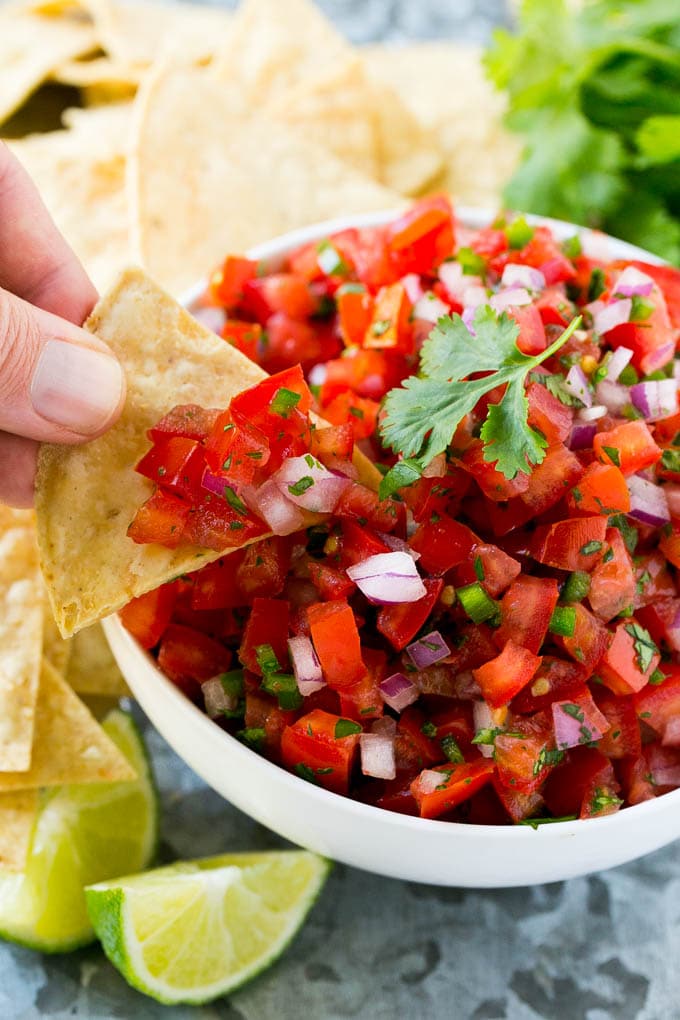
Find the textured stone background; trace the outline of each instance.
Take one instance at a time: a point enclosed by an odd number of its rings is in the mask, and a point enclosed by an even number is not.
[[[338,865],[304,929],[282,961],[232,998],[201,1009],[160,1007],[129,989],[96,948],[53,959],[0,944],[0,1020],[115,1020],[297,1020],[346,1020],[676,1020],[680,1013],[680,847],[678,843],[643,860],[594,877],[529,889],[490,891],[444,890],[384,879]],[[277,846],[281,841],[225,803],[196,779],[152,730],[148,735],[163,798],[163,856],[167,859],[205,855],[233,849]],[[458,36],[484,43],[492,26],[505,19],[501,0],[322,0],[321,5],[355,42]]]

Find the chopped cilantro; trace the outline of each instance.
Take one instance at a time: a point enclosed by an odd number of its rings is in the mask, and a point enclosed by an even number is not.
[[[455,738],[451,735],[446,735],[441,741],[442,749],[448,760],[453,764],[462,764],[465,760],[462,752]]]
[[[658,649],[656,645],[648,631],[636,622],[625,625],[625,630],[633,639],[637,665],[642,673],[646,673],[652,663],[654,656],[658,654]]]
[[[521,825],[529,826],[535,830],[542,825],[577,820],[576,814],[558,817],[529,818],[521,820],[516,824]]]
[[[504,230],[510,249],[520,249],[526,246],[532,239],[535,233],[534,228],[527,223],[524,217],[520,216],[511,223],[506,226]]]
[[[561,703],[560,706],[561,710],[566,714],[575,719],[580,723],[584,723],[584,713],[582,708],[578,704],[570,703]]]
[[[680,450],[676,449],[667,449],[663,451],[661,459],[661,464],[664,469],[674,472],[680,472]]]
[[[536,382],[542,385],[557,399],[566,406],[580,406],[584,403],[579,398],[570,393],[565,384],[564,378],[560,373],[546,374],[535,372],[531,372],[528,377],[531,382]]]
[[[287,487],[290,494],[296,496],[302,495],[307,490],[314,485],[314,479],[310,476],[302,476],[296,483],[292,484]]]
[[[615,466],[620,467],[620,453],[618,449],[613,447],[607,446],[603,446],[602,449],[606,453],[610,460]]]
[[[295,408],[300,401],[301,395],[294,391],[281,387],[276,392],[269,406],[271,413],[287,419],[291,410]]]
[[[378,495],[381,501],[388,498],[403,488],[411,485],[420,480],[422,473],[422,469],[416,460],[412,459],[398,460],[394,466],[387,471],[380,483]]]
[[[309,766],[303,763],[299,763],[294,766],[294,773],[304,780],[318,786],[318,782],[314,770]]]
[[[235,735],[240,741],[250,748],[259,752],[263,749],[266,736],[265,728],[256,727],[248,727],[238,731]]]
[[[582,254],[582,247],[581,240],[579,235],[572,235],[571,237],[566,239],[561,245],[563,253],[571,260],[575,259]]]
[[[617,807],[624,803],[622,799],[612,794],[608,794],[602,788],[596,788],[594,796],[590,804],[590,809],[593,814],[598,813],[611,806]]]
[[[362,726],[358,723],[344,718],[340,718],[335,725],[334,735],[335,739],[340,739],[344,737],[362,732]]]
[[[373,323],[371,327],[371,331],[372,335],[378,337],[384,335],[390,328],[392,323],[390,319],[384,319],[382,320],[378,320]]]
[[[485,574],[483,562],[480,555],[474,556],[473,565],[475,574],[477,578],[481,583],[485,578]]]
[[[662,672],[659,668],[656,668],[650,676],[648,682],[649,684],[654,685],[660,685],[669,677]]]
[[[628,552],[632,555],[634,554],[638,540],[638,534],[637,530],[629,521],[625,514],[617,514],[610,517],[608,521],[608,526],[617,528],[621,533]]]
[[[591,540],[582,546],[579,550],[579,554],[586,556],[594,554],[601,551],[603,547],[603,541]]]
[[[505,732],[500,728],[486,728],[478,731],[473,738],[471,742],[477,745],[494,745],[496,738],[499,734]]]
[[[225,486],[224,491],[224,498],[234,511],[246,517],[248,513],[248,508],[233,489],[229,486]]]
[[[458,250],[456,257],[462,268],[463,274],[484,277],[486,270],[486,265],[484,259],[469,247],[463,247]]]
[[[591,583],[590,575],[584,571],[575,571],[569,575],[561,593],[561,600],[567,603],[577,603],[582,601],[588,594],[590,589]]]
[[[437,727],[430,721],[426,721],[421,727],[421,732],[429,738],[434,738],[437,734]]]
[[[365,416],[362,408],[355,406],[349,406],[349,414],[358,419],[363,420]]]
[[[591,272],[587,296],[588,302],[592,302],[598,299],[606,290],[606,277],[603,269],[599,267],[595,267]]]
[[[536,776],[545,768],[557,765],[565,758],[565,751],[558,749],[549,749],[544,746],[539,753],[533,767],[533,775]]]

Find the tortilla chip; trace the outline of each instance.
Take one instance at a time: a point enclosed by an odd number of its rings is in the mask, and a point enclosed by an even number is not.
[[[100,623],[79,632],[71,641],[72,652],[66,677],[67,681],[78,694],[111,698],[118,698],[132,695],[112,654]]]
[[[0,124],[9,117],[40,84],[48,78],[53,69],[66,60],[78,57],[96,50],[96,38],[91,26],[76,17],[53,18],[11,7],[0,9]]]
[[[215,74],[226,82],[237,82],[249,107],[300,129],[306,136],[362,172],[372,175],[387,187],[404,194],[418,194],[444,169],[441,154],[433,137],[429,135],[393,90],[375,81],[364,69],[363,60],[309,0],[245,0],[235,17],[233,29],[215,63]]]
[[[364,47],[362,51],[366,65],[375,79],[393,88],[422,125],[434,133],[445,154],[447,170],[440,183],[461,202],[494,209],[502,200],[501,191],[516,167],[520,152],[520,142],[503,127],[502,120],[506,105],[506,96],[496,91],[485,75],[481,48],[465,44],[425,42],[406,45]]]
[[[0,868],[13,871],[22,871],[25,867],[38,809],[38,790],[23,790],[14,792],[0,794]]]
[[[43,603],[43,655],[61,676],[65,678],[71,656],[72,650],[72,640],[62,638],[53,616],[48,596],[45,589]]]
[[[193,571],[225,554],[186,546],[173,550],[157,545],[137,545],[127,537],[127,527],[154,487],[151,482],[134,471],[134,466],[148,447],[146,432],[172,405],[190,403],[225,408],[234,395],[264,379],[264,371],[199,323],[140,270],[128,270],[95,309],[85,327],[109,344],[125,366],[128,389],[127,401],[121,419],[107,434],[81,447],[41,446],[36,489],[38,536],[43,571],[55,618],[63,635],[67,637],[119,609],[130,600],[183,573]],[[378,472],[359,452],[354,459],[362,479],[377,488]]]
[[[85,127],[82,116],[76,120],[74,129],[33,136],[10,143],[10,147],[34,179],[51,214],[100,290],[105,289],[124,265],[130,261],[127,200],[125,190],[125,166],[123,121],[119,107],[106,107],[99,110],[77,111],[80,115],[92,117],[92,122]]]
[[[31,766],[28,771],[0,773],[0,792],[34,789],[38,787],[77,783],[129,781],[135,778],[134,771],[125,757],[101,728],[68,684],[64,681],[47,661],[43,660],[40,679],[40,690],[36,713],[35,736]]]
[[[33,511],[12,510],[0,505],[0,772],[14,772],[30,768],[42,642],[43,613],[42,608],[43,593],[39,570]]]
[[[152,64],[161,56],[172,54],[176,59],[186,63],[207,61],[223,43],[232,21],[232,15],[223,9],[193,4],[134,2],[106,0],[83,0],[94,21],[99,42],[108,55],[116,60],[144,66]]]
[[[129,168],[133,221],[137,226],[137,254],[150,273],[176,295],[203,276],[228,253],[241,251],[280,232],[340,214],[388,208],[399,203],[400,197],[353,170],[329,152],[279,124],[253,115],[243,105],[242,97],[204,71],[163,69],[148,79],[137,98],[136,136]]]
[[[82,90],[86,99],[91,99],[93,94],[109,98],[105,101],[118,101],[131,97],[135,94],[144,74],[144,69],[134,64],[103,56],[90,60],[74,60],[66,61],[55,68],[51,75],[51,79],[62,84],[74,86]]]

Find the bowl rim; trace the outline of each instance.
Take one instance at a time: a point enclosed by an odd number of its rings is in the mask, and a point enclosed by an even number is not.
[[[230,754],[241,760],[246,769],[254,763],[265,775],[288,787],[291,795],[301,791],[302,783],[307,797],[329,805],[339,802],[359,819],[363,817],[380,820],[393,831],[406,829],[422,832],[450,833],[452,839],[466,835],[473,838],[483,833],[491,840],[510,839],[518,843],[535,838],[536,833],[541,833],[541,839],[553,842],[577,836],[587,822],[588,831],[623,828],[638,819],[643,825],[645,819],[675,808],[680,802],[680,789],[665,794],[606,816],[533,825],[527,819],[527,824],[489,825],[428,819],[385,810],[309,783],[247,747],[226,731],[221,730]],[[334,218],[286,232],[247,250],[247,257],[258,260],[274,259],[297,247],[343,229],[384,225],[404,211],[403,207]],[[532,225],[547,224],[563,239],[578,234],[586,245],[598,249],[611,246],[616,250],[609,257],[637,259],[659,265],[665,261],[641,248],[602,232],[550,217],[526,213],[525,218]],[[152,657],[123,626],[115,613],[103,621],[105,632],[124,639],[145,664],[168,696],[190,713],[196,725],[214,737],[220,728],[182,693],[162,672]],[[497,213],[483,208],[456,206],[456,218],[463,226],[478,229],[492,222]],[[181,294],[178,301],[191,312],[205,289],[209,277],[205,276]],[[134,692],[135,680],[129,684]]]

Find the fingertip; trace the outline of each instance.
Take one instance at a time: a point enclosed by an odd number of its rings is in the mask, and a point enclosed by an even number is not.
[[[28,508],[33,506],[39,444],[33,440],[0,431],[0,502],[16,508]]]

